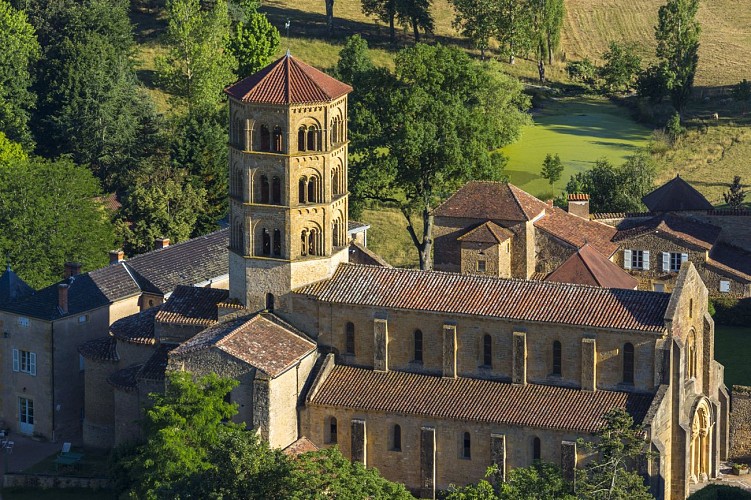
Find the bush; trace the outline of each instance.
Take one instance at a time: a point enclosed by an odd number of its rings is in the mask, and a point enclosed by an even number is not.
[[[751,82],[745,79],[742,80],[742,81],[735,85],[731,92],[735,100],[740,101],[747,101],[751,100]]]
[[[566,70],[571,80],[583,83],[590,86],[594,85],[596,81],[597,68],[592,61],[585,57],[583,60],[577,61],[572,61],[567,64]]]
[[[674,145],[677,141],[683,134],[685,130],[681,123],[680,115],[676,112],[668,121],[666,125],[666,132],[670,139]]]
[[[603,54],[603,58],[606,62],[604,66],[599,70],[600,75],[603,80],[603,87],[606,91],[613,92],[628,92],[633,87],[635,78],[640,69],[641,61],[640,57],[636,54],[634,45],[611,42],[608,51]]]
[[[713,484],[705,487],[688,497],[688,500],[751,500],[751,493],[740,488],[726,485],[717,485]]]
[[[715,311],[713,317],[716,324],[728,326],[747,326],[751,324],[751,298],[737,299],[729,297],[711,299],[710,303],[713,307]]]
[[[664,68],[658,65],[652,65],[645,69],[638,75],[636,84],[637,94],[641,97],[648,98],[651,102],[656,103],[660,102],[668,95],[667,77]]]

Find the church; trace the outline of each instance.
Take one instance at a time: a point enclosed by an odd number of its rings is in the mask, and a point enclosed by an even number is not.
[[[541,460],[558,464],[569,479],[586,458],[576,439],[590,439],[602,424],[601,415],[618,406],[644,426],[654,457],[638,466],[657,498],[686,499],[690,484],[716,477],[728,451],[728,393],[723,382],[723,367],[714,360],[714,323],[707,311],[709,293],[692,262],[683,262],[671,293],[451,272],[394,269],[371,255],[368,266],[352,256],[349,238],[347,171],[347,94],[353,89],[288,54],[262,70],[225,89],[229,100],[229,176],[230,182],[229,289],[180,286],[163,303],[113,322],[108,335],[85,343],[78,349],[85,362],[84,440],[88,446],[108,447],[139,437],[138,418],[151,392],[163,389],[166,371],[181,370],[235,377],[240,383],[229,396],[239,409],[237,418],[277,448],[300,450],[337,446],[347,458],[378,469],[389,480],[403,482],[419,498],[434,498],[439,490],[480,480],[490,465],[497,464],[499,481],[511,469]]]

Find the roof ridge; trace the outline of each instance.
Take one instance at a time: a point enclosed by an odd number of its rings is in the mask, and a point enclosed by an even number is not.
[[[310,76],[307,72],[305,67],[311,68],[315,70],[319,71],[325,75],[325,73],[307,64],[297,60],[297,59],[290,55],[288,57],[293,64],[305,75],[306,79],[316,87],[318,91],[326,95],[328,94],[325,89],[318,84],[315,79]],[[289,75],[287,80],[288,94],[288,102],[290,102],[289,89],[289,84],[290,80]]]

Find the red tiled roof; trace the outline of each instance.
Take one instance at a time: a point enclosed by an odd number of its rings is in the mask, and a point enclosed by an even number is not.
[[[131,343],[140,344],[155,344],[154,325],[154,318],[164,305],[159,305],[146,310],[120,319],[114,322],[109,328],[110,334],[117,339]]]
[[[645,206],[652,212],[662,212],[692,210],[711,210],[713,207],[702,194],[679,176],[677,176],[666,183],[643,197],[642,200]]]
[[[223,289],[205,288],[180,285],[175,290],[156,316],[156,322],[186,325],[201,325],[208,326],[214,324],[218,318],[218,304],[228,298],[230,291]]]
[[[612,240],[616,242],[636,237],[644,233],[664,234],[688,244],[694,245],[706,250],[710,250],[718,238],[721,231],[719,227],[672,214],[664,214],[652,218],[640,224],[624,228],[628,221],[621,224],[617,233]]]
[[[560,429],[578,432],[596,432],[604,423],[601,416],[615,407],[624,408],[640,423],[650,407],[653,395],[601,390],[589,391],[553,386],[529,384],[525,386],[472,378],[450,378],[403,372],[381,372],[347,366],[335,366],[307,403],[314,405],[344,407],[355,410],[377,411],[446,419],[551,429]]]
[[[120,359],[116,349],[116,341],[114,337],[110,336],[106,336],[89,341],[79,346],[78,351],[85,359],[97,361],[117,361]]]
[[[569,213],[557,207],[549,207],[545,216],[533,222],[536,227],[577,248],[581,247],[588,243],[594,247],[600,253],[608,257],[612,255],[618,248],[618,244],[613,242],[612,239],[617,231],[611,226],[594,221],[584,219]]]
[[[493,244],[505,241],[513,236],[513,232],[505,228],[499,226],[491,221],[488,221],[469,231],[457,239],[460,241],[484,243],[489,243]]]
[[[352,87],[294,58],[288,54],[258,72],[241,80],[225,89],[226,93],[235,99],[245,102],[276,104],[299,104],[319,102],[328,102],[338,98],[352,91]]]
[[[567,195],[567,200],[570,201],[587,201],[590,199],[589,194],[583,193],[571,193]]]
[[[96,199],[101,202],[104,207],[111,212],[116,212],[123,206],[119,200],[117,193],[113,192],[97,198]]]
[[[589,245],[584,245],[546,278],[547,281],[566,283],[573,283],[611,288],[637,289],[638,281]]]
[[[283,451],[286,455],[294,457],[300,455],[304,453],[318,451],[319,449],[311,440],[304,436],[302,436],[297,440],[286,447]]]
[[[534,219],[548,207],[548,205],[513,185],[501,182],[471,181],[466,184],[447,200],[436,208],[433,212],[434,216],[465,218],[471,218],[487,220],[501,220],[521,222]]]
[[[663,293],[629,290],[596,288],[588,286],[539,281],[531,281],[441,272],[340,264],[332,278],[295,290],[294,293],[311,295],[323,302],[452,314],[487,316],[507,319],[661,333],[665,331],[664,318],[670,295]]]

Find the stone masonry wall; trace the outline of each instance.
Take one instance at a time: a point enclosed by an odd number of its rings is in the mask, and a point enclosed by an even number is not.
[[[751,461],[751,387],[746,386],[734,385],[732,388],[731,401],[730,424],[730,440],[731,444],[730,453],[730,458],[734,460],[744,461],[746,462]]]

